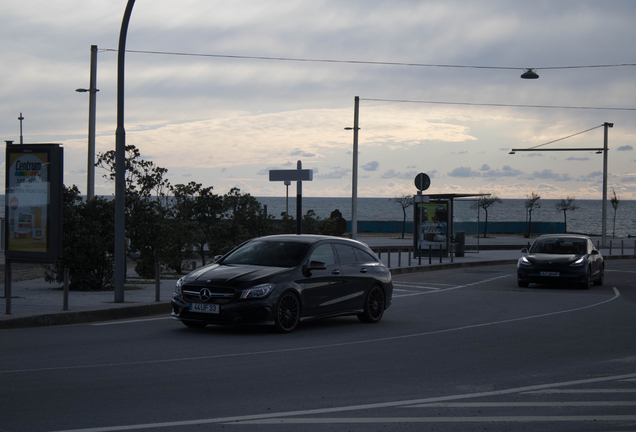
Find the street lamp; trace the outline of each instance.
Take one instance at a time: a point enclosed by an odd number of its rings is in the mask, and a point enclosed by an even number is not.
[[[602,247],[606,247],[606,232],[607,210],[607,180],[608,158],[608,128],[613,128],[613,123],[606,122],[602,125],[604,128],[604,146],[601,148],[565,148],[543,149],[530,148],[526,149],[513,149],[508,154],[515,154],[516,151],[530,151],[534,152],[541,151],[593,151],[597,154],[603,153],[603,176],[602,211],[602,240],[601,238]]]
[[[75,91],[80,93],[89,92],[89,115],[88,138],[87,182],[87,201],[92,199],[94,197],[95,175],[95,134],[96,112],[96,92],[100,91],[96,87],[97,45],[91,45],[90,81],[89,89],[79,88]]]
[[[357,239],[357,192],[358,170],[358,134],[359,126],[358,128],[359,118],[359,96],[355,96],[354,101],[354,124],[353,128],[347,126],[344,130],[353,130],[353,158],[352,181],[352,207],[351,230],[352,239]]]
[[[527,68],[523,74],[521,76],[522,79],[537,79],[540,77],[539,76],[535,71],[537,70],[533,68]]]

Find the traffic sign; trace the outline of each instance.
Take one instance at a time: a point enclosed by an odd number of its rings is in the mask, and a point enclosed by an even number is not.
[[[430,178],[427,174],[423,173],[419,173],[415,178],[414,183],[418,190],[423,191],[429,188],[431,181],[430,183]]]

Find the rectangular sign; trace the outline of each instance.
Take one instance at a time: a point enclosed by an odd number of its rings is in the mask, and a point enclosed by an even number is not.
[[[290,170],[269,170],[269,181],[313,181],[313,170],[309,169],[294,169]]]
[[[57,259],[61,242],[61,150],[58,144],[48,144],[30,145],[7,145],[6,156],[5,225],[5,253],[8,258],[16,260],[39,261],[47,262]]]

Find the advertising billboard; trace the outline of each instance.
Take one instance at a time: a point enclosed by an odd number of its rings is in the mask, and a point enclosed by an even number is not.
[[[8,259],[19,261],[29,261],[50,262],[58,260],[61,249],[62,227],[62,196],[63,150],[59,144],[23,144],[21,145],[8,145],[6,149],[5,216],[5,254]]]
[[[449,227],[449,206],[447,201],[438,201],[436,202],[416,202],[414,208],[414,223],[416,232],[414,238],[414,246],[416,250],[422,249],[424,255],[428,255],[429,246],[436,257],[441,253],[445,255],[448,253]]]

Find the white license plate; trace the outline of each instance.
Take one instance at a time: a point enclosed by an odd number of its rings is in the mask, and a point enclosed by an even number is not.
[[[559,277],[560,275],[560,273],[558,272],[540,272],[540,276],[553,277]]]
[[[219,305],[215,304],[209,304],[191,303],[190,306],[189,310],[192,312],[203,313],[215,314],[219,314]]]

